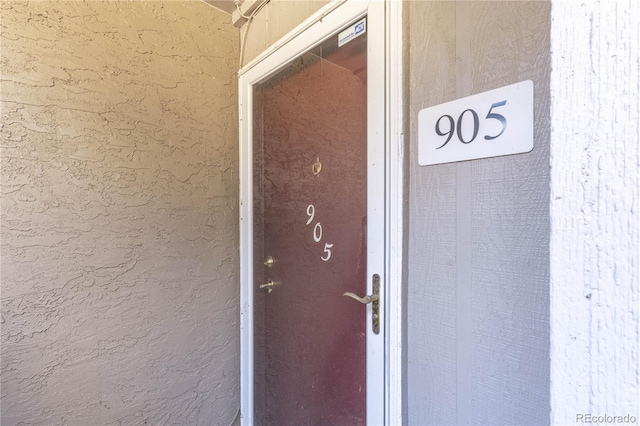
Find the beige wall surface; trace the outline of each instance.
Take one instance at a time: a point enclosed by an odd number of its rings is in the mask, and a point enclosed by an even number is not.
[[[300,24],[323,6],[330,2],[327,0],[272,0],[258,11],[247,27],[246,22],[242,28],[244,36],[244,49],[242,65],[245,65]]]
[[[200,2],[1,2],[2,185],[1,270],[2,295],[2,424],[229,424],[236,413],[239,399],[238,354],[237,94],[235,73],[238,59],[238,31],[230,23],[230,17]]]

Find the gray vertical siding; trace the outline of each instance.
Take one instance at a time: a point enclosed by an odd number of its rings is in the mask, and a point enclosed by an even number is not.
[[[410,161],[408,293],[408,423],[415,424],[544,424],[549,422],[549,115],[549,85],[550,63],[549,40],[549,4],[544,2],[410,2],[408,6],[410,29],[409,91],[411,140]],[[535,132],[534,151],[526,154],[423,167],[417,164],[417,113],[424,108],[528,79],[533,80],[535,88]]]

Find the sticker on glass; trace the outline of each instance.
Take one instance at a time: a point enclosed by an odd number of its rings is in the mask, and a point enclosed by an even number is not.
[[[366,32],[366,18],[363,19],[338,34],[338,48],[358,37]]]

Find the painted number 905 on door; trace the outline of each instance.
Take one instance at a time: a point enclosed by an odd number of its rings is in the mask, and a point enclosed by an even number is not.
[[[316,243],[320,243],[323,237],[323,230],[321,222],[316,222],[313,228],[312,235],[313,239]],[[331,258],[332,254],[331,249],[333,246],[333,244],[325,243],[324,248],[324,253],[320,259],[326,262]],[[311,224],[314,220],[315,216],[315,206],[311,204],[307,208],[306,212],[308,217],[306,224],[307,225]]]

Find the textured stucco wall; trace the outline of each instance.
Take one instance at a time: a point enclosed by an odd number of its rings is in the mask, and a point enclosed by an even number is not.
[[[552,423],[557,424],[575,424],[578,414],[621,416],[632,415],[640,422],[640,120],[640,2],[632,0],[581,2],[555,1],[552,9],[551,44],[553,54],[551,80],[552,117],[551,150],[552,179],[551,184],[551,367]]]
[[[408,4],[410,27],[409,91],[407,95],[410,111],[410,168],[408,276],[408,384],[408,424],[464,424],[501,425],[545,424],[549,422],[549,85],[550,60],[549,45],[550,4],[546,2],[495,2],[413,1]],[[417,164],[417,115],[421,109],[527,79],[534,80],[534,151],[524,154],[423,167]]]
[[[2,301],[2,424],[230,424],[239,404],[238,350],[237,119],[236,71],[239,33],[230,23],[230,17],[201,2],[4,2],[0,3],[1,24],[2,144],[2,256],[1,263]]]

